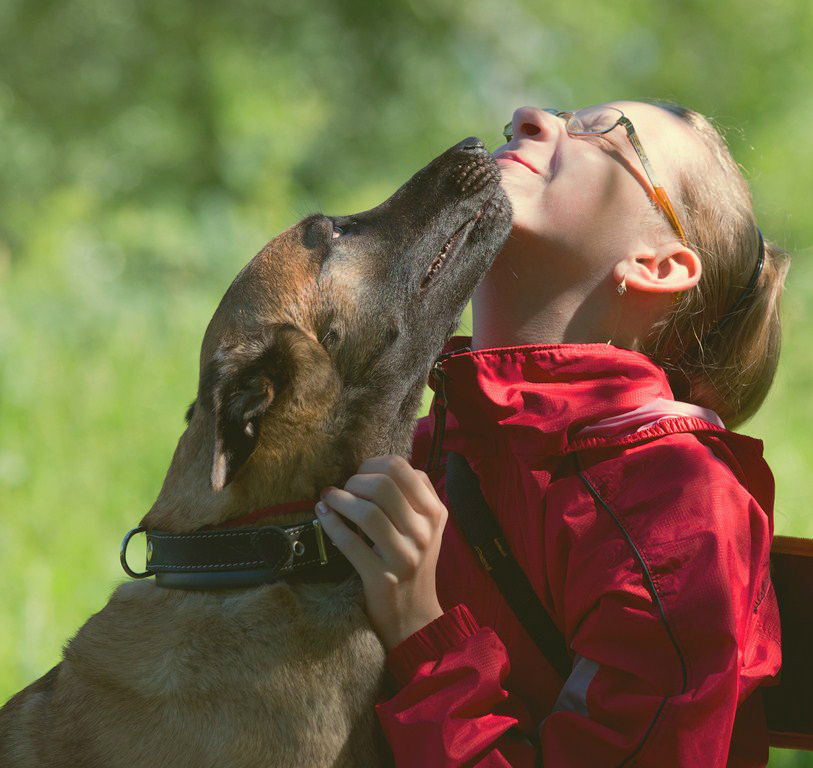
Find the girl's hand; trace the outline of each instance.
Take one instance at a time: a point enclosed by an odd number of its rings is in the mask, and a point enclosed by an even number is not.
[[[401,457],[390,455],[368,459],[341,489],[330,487],[323,489],[316,510],[325,531],[358,572],[362,579],[368,616],[373,627],[388,650],[442,614],[436,592],[435,575],[442,534],[448,514],[425,473],[414,469]],[[343,518],[355,523],[371,544],[347,525]]]

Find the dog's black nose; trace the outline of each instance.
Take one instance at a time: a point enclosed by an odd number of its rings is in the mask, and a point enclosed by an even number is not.
[[[475,137],[468,137],[456,145],[456,149],[471,150],[475,150],[484,149],[484,144],[479,138]]]

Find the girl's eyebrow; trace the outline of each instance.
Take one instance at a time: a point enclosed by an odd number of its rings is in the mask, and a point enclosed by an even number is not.
[[[638,158],[631,145],[627,140],[626,145],[622,150],[622,145],[616,137],[610,138],[608,133],[595,138],[604,139],[601,143],[603,151],[611,158],[621,164],[638,182],[643,188],[647,195],[654,204],[658,205],[657,201],[648,179],[642,167],[639,167],[640,161],[636,163],[633,157],[637,160]],[[623,150],[629,148],[629,153]]]
[[[605,151],[609,156],[622,164],[627,170],[636,175],[638,171],[637,165],[633,159],[633,155],[637,156],[629,143],[626,139],[622,142],[616,137],[605,134],[595,138],[603,139],[602,144]]]
[[[621,155],[625,160],[627,157],[627,152],[625,152],[626,147],[631,149],[629,142],[625,140],[624,142],[619,141],[617,137],[608,133],[600,136],[603,140],[609,144],[617,154]]]

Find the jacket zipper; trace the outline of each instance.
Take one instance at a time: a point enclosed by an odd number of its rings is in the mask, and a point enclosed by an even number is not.
[[[443,369],[443,363],[452,356],[464,352],[471,352],[471,347],[462,347],[440,355],[433,365],[430,374],[434,384],[434,394],[432,406],[434,422],[431,444],[425,470],[428,473],[440,466],[440,460],[445,434],[447,406],[446,384],[449,376]]]

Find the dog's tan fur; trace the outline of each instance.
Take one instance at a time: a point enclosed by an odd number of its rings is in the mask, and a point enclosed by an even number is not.
[[[66,646],[61,664],[12,698],[0,712],[0,765],[18,768],[137,768],[376,766],[384,759],[373,707],[381,692],[384,650],[366,620],[359,581],[352,579],[342,584],[273,584],[234,590],[184,591],[158,588],[152,580],[124,583]],[[142,524],[170,532],[191,531],[286,501],[313,498],[324,485],[342,483],[367,456],[386,453],[408,454],[412,423],[427,368],[448,330],[443,327],[419,357],[397,354],[395,320],[370,311],[364,300],[395,279],[382,272],[382,254],[362,244],[328,259],[332,222],[313,216],[276,237],[238,275],[209,324],[202,347],[199,392],[158,498]],[[496,199],[494,172],[484,159],[471,166],[487,168],[477,205],[492,205],[501,217],[491,256],[507,232],[504,203]],[[479,275],[473,274],[453,307],[437,311],[439,323],[453,324]],[[405,187],[384,206],[415,206],[420,192]],[[327,327],[341,329],[342,345],[327,344]],[[443,195],[459,197],[465,173]],[[443,177],[456,155],[432,172]],[[409,268],[419,277],[429,264]],[[468,271],[484,271],[489,259]],[[296,522],[275,517],[264,522]]]
[[[267,766],[376,765],[378,749],[373,707],[380,689],[384,650],[365,619],[359,583],[354,580],[338,586],[272,584],[251,589],[196,592],[159,589],[152,580],[126,583],[117,589],[106,606],[85,624],[67,646],[61,665],[10,701],[0,719],[0,765],[26,768],[172,766]],[[211,487],[213,428],[211,415],[198,405],[180,440],[159,497],[142,523],[152,528],[178,532],[192,530],[283,501],[313,497],[315,489],[336,479],[340,462],[330,456],[324,420],[340,390],[329,357],[307,328],[312,326],[301,307],[311,275],[299,267],[295,228],[268,245],[236,280],[209,326],[201,354],[201,370],[218,360],[221,368],[237,368],[256,351],[252,329],[270,327],[288,351],[300,387],[278,396],[284,407],[267,416],[257,446],[236,480],[218,492]],[[265,381],[268,399],[274,401],[273,382]],[[281,471],[298,464],[301,472]],[[280,517],[266,522],[294,522]]]

